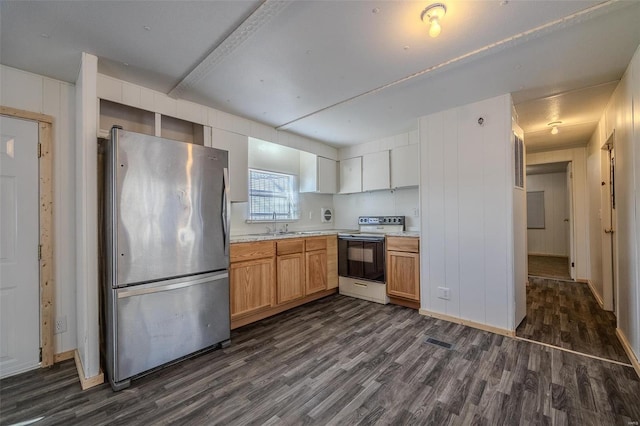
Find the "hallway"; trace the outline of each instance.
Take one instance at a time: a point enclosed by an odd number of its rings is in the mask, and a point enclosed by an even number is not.
[[[516,331],[516,336],[570,350],[627,364],[630,362],[616,335],[616,319],[613,313],[601,309],[587,285],[582,283],[541,278],[530,276],[527,288],[527,315]]]

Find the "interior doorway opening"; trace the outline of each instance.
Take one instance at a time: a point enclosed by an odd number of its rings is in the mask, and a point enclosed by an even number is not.
[[[575,279],[574,239],[573,180],[572,163],[568,161],[527,166],[527,236],[528,270],[530,276],[572,281]]]

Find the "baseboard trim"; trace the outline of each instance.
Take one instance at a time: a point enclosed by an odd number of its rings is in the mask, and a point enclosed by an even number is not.
[[[592,280],[586,280],[586,282],[592,294],[598,303],[600,307],[600,308],[604,310],[604,306],[603,301],[599,294],[597,292],[591,281]]]
[[[100,370],[98,375],[92,377],[86,378],[84,374],[84,370],[82,364],[77,348],[74,352],[74,358],[79,377],[82,390],[86,390],[101,384],[104,383],[104,374],[102,370]]]
[[[616,328],[616,334],[623,347],[629,358],[634,369],[640,378],[640,363],[637,358],[631,347],[631,346],[624,333],[620,328]]]
[[[75,349],[73,349],[67,351],[55,354],[54,355],[54,363],[57,363],[71,359],[74,359],[75,355]]]
[[[419,313],[422,315],[431,317],[463,325],[482,330],[509,337],[515,337],[515,331],[500,328],[456,317],[444,314],[434,312],[423,309],[419,309]]]

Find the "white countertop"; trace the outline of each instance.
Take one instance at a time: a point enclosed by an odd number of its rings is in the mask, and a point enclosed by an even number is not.
[[[293,231],[286,233],[267,233],[257,234],[235,235],[230,236],[231,243],[251,242],[273,240],[293,238],[301,238],[328,235],[335,235],[339,233],[357,232],[358,231],[341,229],[339,230]],[[415,231],[404,231],[402,232],[398,232],[386,234],[388,236],[411,237],[417,238],[420,237],[420,233]]]
[[[231,243],[250,242],[272,240],[292,238],[302,238],[327,235],[335,235],[342,232],[348,232],[353,230],[311,230],[307,231],[293,231],[285,233],[274,233],[251,234],[241,235],[231,235],[230,238]]]

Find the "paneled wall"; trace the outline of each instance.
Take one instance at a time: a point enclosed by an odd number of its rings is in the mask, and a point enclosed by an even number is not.
[[[604,124],[601,120],[594,133],[587,148],[587,198],[589,215],[588,220],[589,239],[590,277],[591,288],[595,291],[600,299],[604,301],[605,297],[603,283],[603,232],[608,225],[603,222],[601,206],[606,201],[605,188],[601,183],[606,180],[607,168],[602,166],[603,161],[606,161],[607,152],[601,149],[606,139]],[[611,299],[611,294],[609,294],[604,308],[612,310]]]
[[[423,311],[438,313],[506,330],[515,330],[514,318],[513,187],[514,179],[512,153],[511,98],[509,94],[420,118],[421,169],[420,192],[422,214],[421,219],[421,307]],[[438,286],[450,289],[450,299],[446,300],[439,297]],[[477,121],[481,116],[485,120],[481,126]]]
[[[75,106],[75,87],[67,83],[0,65],[0,104],[15,108],[49,115],[54,117],[53,157],[54,161],[54,229],[55,317],[67,316],[67,331],[54,335],[54,352],[59,353],[76,348],[75,262],[75,166],[74,128]]]
[[[527,175],[527,192],[544,191],[545,229],[528,229],[528,253],[561,256],[569,256],[568,246],[569,230],[570,223],[565,221],[569,216],[567,186],[567,177],[566,173],[555,173],[531,175]]]
[[[616,223],[614,237],[615,249],[618,263],[614,264],[617,290],[616,300],[617,326],[628,341],[637,358],[640,358],[640,269],[640,201],[640,108],[636,108],[640,103],[640,49],[639,47],[614,93],[599,123],[599,130],[590,142],[589,151],[591,160],[589,174],[592,185],[598,173],[597,166],[597,151],[605,142],[615,129],[614,145],[616,158]],[[605,180],[606,163],[600,161],[600,178]],[[602,196],[600,209],[605,209],[605,200]],[[594,198],[598,196],[594,188],[590,188]],[[591,228],[595,230],[598,224],[594,221]],[[606,256],[604,250],[605,242],[602,257],[606,263]],[[606,301],[607,289],[603,288],[603,292]],[[596,203],[594,199],[590,204],[594,209]],[[600,213],[592,210],[591,215]],[[597,244],[597,236],[592,243]],[[600,240],[605,241],[602,233]]]

